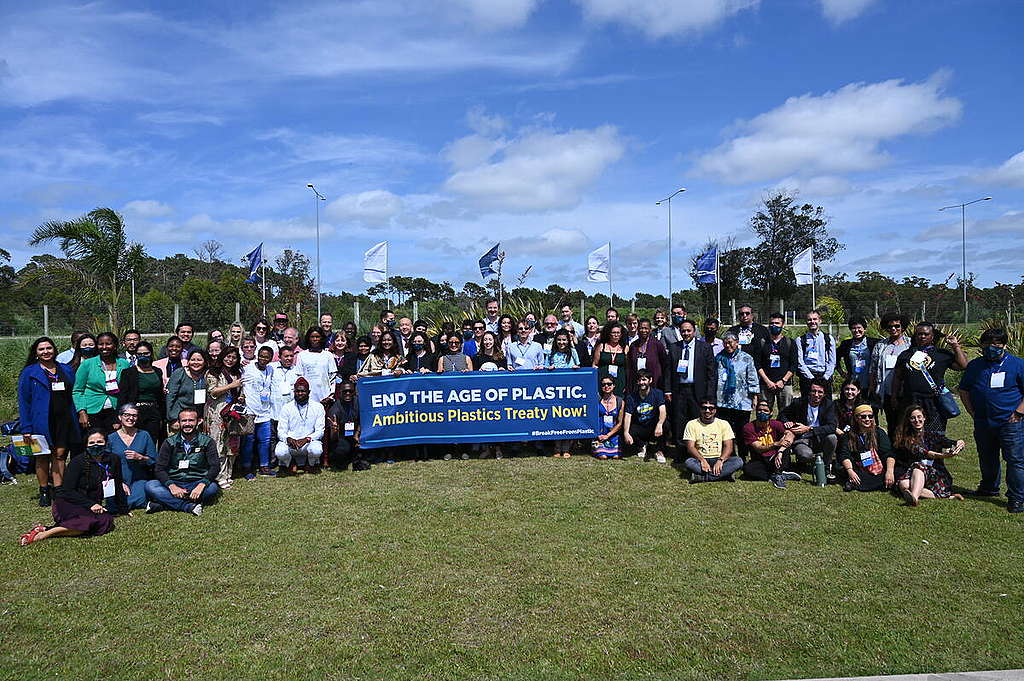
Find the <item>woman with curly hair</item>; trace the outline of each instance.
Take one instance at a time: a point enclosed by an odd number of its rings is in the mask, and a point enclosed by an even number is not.
[[[919,405],[913,404],[906,407],[895,437],[895,445],[906,457],[909,464],[907,471],[898,479],[899,490],[910,506],[918,506],[920,498],[951,498],[962,500],[962,495],[952,493],[952,478],[944,462],[945,458],[950,458],[961,452],[965,445],[964,440],[952,441],[942,434],[925,428],[927,419],[924,409]]]

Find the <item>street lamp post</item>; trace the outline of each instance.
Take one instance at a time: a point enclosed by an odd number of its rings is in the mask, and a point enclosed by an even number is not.
[[[321,315],[321,287],[320,264],[320,238],[319,215],[319,202],[327,199],[317,191],[313,184],[310,183],[306,186],[311,189],[315,196],[314,200],[316,217],[316,284],[317,306],[317,321],[318,325]]]
[[[668,289],[669,312],[671,310],[673,302],[672,299],[673,292],[672,279],[672,223],[671,200],[677,195],[687,190],[684,188],[680,188],[671,195],[655,203],[660,206],[663,202],[668,204]]]
[[[966,326],[968,322],[968,283],[966,275],[966,206],[979,202],[991,200],[993,197],[983,197],[972,201],[943,207],[939,209],[940,212],[945,210],[959,207],[961,209],[962,231],[962,279],[964,312],[963,317],[963,324]]]

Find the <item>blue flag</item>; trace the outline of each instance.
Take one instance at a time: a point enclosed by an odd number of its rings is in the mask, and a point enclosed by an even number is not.
[[[479,260],[480,273],[482,278],[485,279],[489,276],[499,274],[498,270],[492,267],[493,263],[499,260],[498,250],[500,246],[500,241],[482,256]]]
[[[717,272],[718,258],[717,245],[715,245],[697,259],[696,266],[696,280],[698,284],[713,284],[717,282]]]
[[[260,282],[259,269],[263,261],[262,251],[263,243],[244,256],[249,264],[250,272],[246,282],[253,284]]]

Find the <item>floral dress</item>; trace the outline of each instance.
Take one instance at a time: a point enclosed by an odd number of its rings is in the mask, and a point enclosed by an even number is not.
[[[937,432],[925,431],[922,435],[922,441],[913,446],[910,453],[910,464],[906,472],[899,479],[909,481],[915,468],[921,470],[925,476],[924,488],[929,490],[938,498],[949,498],[952,494],[952,478],[943,459],[927,459],[927,452],[940,451],[945,448],[953,447],[956,443]]]
[[[618,421],[619,413],[623,407],[623,400],[616,396],[615,399],[615,407],[609,411],[601,400],[599,400],[600,434],[603,435],[611,431]],[[603,442],[595,439],[593,442],[593,451],[594,455],[617,456],[620,454],[620,446],[619,441],[621,432],[620,428],[620,433],[608,438]]]

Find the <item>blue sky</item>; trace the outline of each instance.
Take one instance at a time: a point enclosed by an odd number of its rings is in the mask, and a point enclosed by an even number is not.
[[[688,191],[672,201],[675,288],[689,285],[684,262],[709,237],[752,241],[747,222],[763,194],[779,187],[799,191],[802,200],[824,206],[846,248],[825,272],[876,270],[898,277],[912,274],[940,281],[960,269],[960,213],[937,208],[989,195],[995,198],[968,208],[968,266],[983,284],[1020,281],[1024,248],[1024,70],[1019,36],[1024,4],[1011,0],[398,0],[363,2],[236,3],[232,8],[205,3],[4,3],[0,16],[0,239],[20,266],[35,252],[24,243],[30,230],[46,220],[71,218],[101,205],[123,212],[131,234],[156,256],[185,252],[205,239],[219,239],[234,259],[262,240],[271,256],[288,247],[314,253],[314,202],[309,181],[327,196],[320,215],[323,289],[361,291],[361,252],[378,241],[390,240],[392,273],[461,283],[479,280],[475,260],[497,240],[503,242],[510,278],[533,264],[528,284],[604,289],[585,281],[586,252],[611,240],[616,293],[666,290],[666,209],[653,204],[683,185]]]

